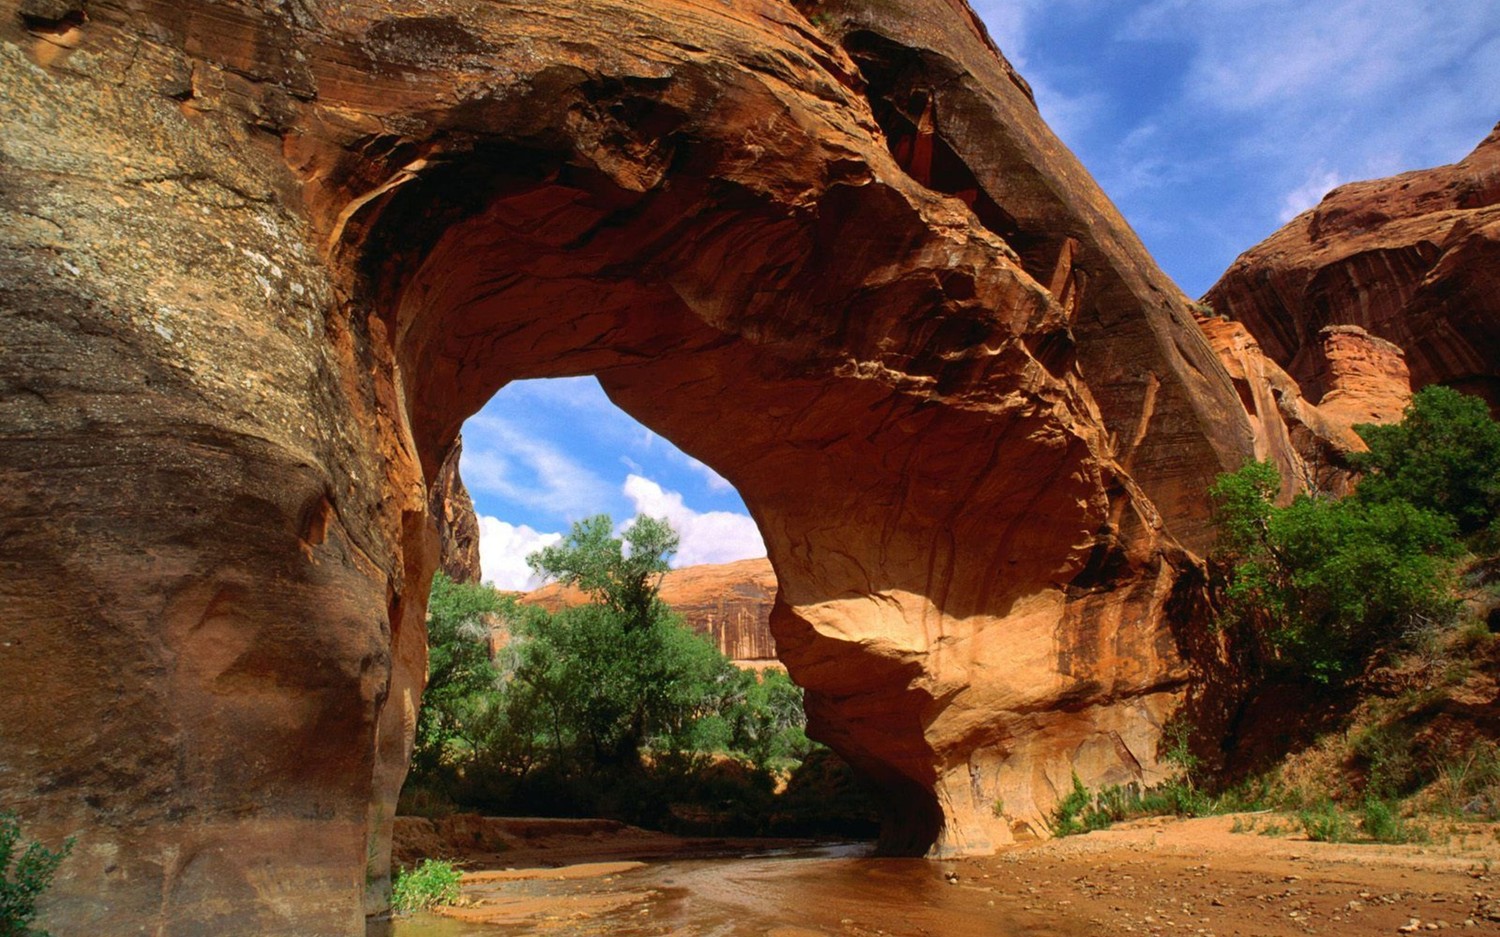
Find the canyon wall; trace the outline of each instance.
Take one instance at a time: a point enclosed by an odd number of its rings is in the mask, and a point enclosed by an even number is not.
[[[1309,399],[1320,406],[1334,392],[1339,358],[1348,362],[1351,329],[1382,339],[1399,349],[1414,387],[1438,383],[1484,397],[1500,414],[1500,130],[1499,126],[1472,153],[1456,164],[1340,186],[1262,243],[1241,255],[1205,297],[1215,311],[1243,324],[1265,352],[1298,382]],[[1388,348],[1371,356],[1355,350],[1354,358],[1369,357],[1374,374],[1389,368],[1372,359],[1390,355]],[[1379,384],[1399,388],[1400,377]]]
[[[662,576],[659,592],[661,599],[693,630],[710,638],[722,652],[740,666],[758,667],[777,663],[776,649],[769,623],[777,588],[775,573],[768,559],[760,558],[721,564],[700,565],[671,570]],[[520,601],[540,606],[552,612],[588,601],[580,590],[552,583],[522,595]]]
[[[0,558],[0,802],[19,811],[33,836],[79,838],[46,906],[54,933],[353,935],[385,903],[391,823],[425,671],[424,600],[441,552],[430,502],[463,421],[510,379],[594,373],[617,404],[734,482],[762,531],[779,588],[769,617],[782,660],[807,693],[810,728],[886,791],[885,848],[916,853],[980,852],[1034,834],[1075,771],[1089,785],[1160,780],[1156,743],[1187,682],[1200,588],[1194,554],[1210,541],[1204,486],[1256,450],[1271,409],[1252,418],[1185,298],[1160,272],[1094,182],[1044,125],[1026,88],[961,1],[859,2],[560,0],[556,2],[7,0],[0,1],[0,400],[4,401]]]
[[[464,583],[479,583],[482,578],[480,559],[480,527],[473,503],[460,474],[461,439],[455,441],[439,467],[436,478],[429,486],[429,513],[435,524],[440,546],[439,569],[452,581]]]

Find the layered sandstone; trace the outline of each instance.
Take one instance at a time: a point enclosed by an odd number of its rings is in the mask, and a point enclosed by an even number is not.
[[[759,558],[720,564],[694,566],[671,570],[662,577],[659,593],[662,600],[694,630],[711,638],[722,652],[740,666],[761,667],[776,660],[776,649],[769,622],[777,586],[775,574],[768,559]],[[554,612],[586,601],[587,597],[578,590],[554,583],[525,594],[520,600]]]
[[[1358,328],[1401,349],[1413,386],[1440,383],[1483,396],[1500,413],[1500,184],[1500,132],[1500,127],[1459,163],[1341,186],[1259,245],[1242,255],[1205,297],[1217,311],[1245,325],[1267,354],[1299,382],[1310,400],[1319,405],[1337,389],[1329,379],[1338,373],[1328,359],[1329,329]],[[1395,366],[1387,353],[1385,363],[1371,361],[1372,377]],[[1389,384],[1399,394],[1400,374],[1391,373]],[[1372,412],[1387,413],[1384,402]]]
[[[1411,384],[1401,350],[1389,342],[1369,335],[1357,326],[1327,326],[1321,330],[1317,356],[1319,382],[1327,389],[1316,406],[1304,397],[1300,385],[1266,354],[1244,325],[1216,315],[1200,313],[1199,324],[1228,371],[1255,429],[1254,458],[1273,461],[1284,479],[1283,498],[1289,501],[1298,491],[1318,491],[1341,495],[1350,491],[1354,478],[1347,455],[1367,448],[1353,428],[1359,424],[1397,421],[1411,396]]]
[[[39,837],[80,837],[55,886],[48,921],[55,933],[355,934],[384,901],[392,818],[425,671],[424,602],[441,549],[428,501],[462,422],[510,379],[594,373],[617,404],[733,481],[762,530],[778,587],[769,623],[785,665],[806,691],[811,729],[885,789],[887,848],[977,853],[1033,833],[1075,772],[1090,786],[1161,778],[1155,744],[1187,681],[1197,588],[1191,549],[1208,542],[1203,486],[1254,450],[1255,428],[1186,300],[1158,270],[1092,180],[1042,123],[1026,88],[961,1],[857,2],[566,0],[540,5],[473,0],[63,3],[0,1],[0,308],[3,312],[0,585],[0,792]]]
[[[436,477],[429,487],[429,513],[435,524],[440,544],[439,569],[452,581],[465,583],[480,583],[482,576],[479,548],[480,544],[479,522],[470,496],[460,474],[462,439],[456,440],[441,464]]]

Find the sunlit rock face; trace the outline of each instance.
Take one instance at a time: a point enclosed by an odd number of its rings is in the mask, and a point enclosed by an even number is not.
[[[355,934],[384,901],[392,817],[425,670],[424,599],[441,550],[428,499],[463,421],[510,379],[595,373],[615,403],[733,481],[762,530],[779,588],[769,621],[783,662],[806,689],[811,730],[871,776],[887,794],[886,848],[910,852],[980,852],[1034,834],[1075,771],[1090,786],[1161,778],[1155,743],[1188,678],[1197,581],[1192,554],[1209,542],[1204,486],[1254,451],[1256,427],[1191,311],[1082,168],[1041,123],[1028,91],[958,0],[825,2],[807,9],[780,0],[503,2],[57,3],[0,3],[0,309],[4,310],[1,584],[0,791],[37,836],[80,836],[48,908],[54,933]]]
[[[1358,326],[1327,326],[1320,330],[1316,378],[1326,390],[1316,406],[1305,398],[1298,383],[1270,358],[1243,324],[1217,315],[1199,313],[1199,324],[1226,368],[1254,427],[1254,457],[1275,463],[1283,478],[1283,499],[1289,501],[1298,491],[1318,491],[1342,496],[1352,489],[1355,478],[1348,455],[1367,448],[1353,428],[1359,424],[1397,421],[1411,396],[1410,379],[1401,350],[1392,343],[1370,335]]]
[[[758,558],[725,563],[697,565],[671,570],[663,575],[659,584],[659,596],[687,627],[711,639],[720,651],[740,666],[757,667],[777,662],[775,642],[770,630],[769,621],[777,590],[776,575],[768,559]],[[587,602],[589,598],[578,589],[551,583],[521,596],[521,602],[533,604],[552,612]]]
[[[1269,356],[1300,382],[1309,400],[1323,407],[1327,397],[1344,392],[1341,363],[1364,357],[1365,388],[1354,396],[1380,395],[1380,385],[1399,395],[1401,381],[1387,351],[1349,350],[1351,326],[1399,348],[1414,387],[1440,383],[1483,396],[1500,413],[1500,132],[1500,127],[1458,164],[1341,186],[1259,245],[1242,255],[1205,297],[1215,309],[1244,324]]]

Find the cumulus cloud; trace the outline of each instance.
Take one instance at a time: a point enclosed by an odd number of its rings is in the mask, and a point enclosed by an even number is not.
[[[478,520],[480,529],[480,557],[483,581],[505,590],[528,591],[542,585],[541,580],[532,573],[526,562],[526,557],[536,551],[561,541],[563,534],[554,532],[539,532],[526,525],[514,525],[489,516],[480,516]]]
[[[681,545],[673,562],[673,566],[686,566],[710,563],[723,563],[765,555],[765,548],[757,527],[749,516],[725,511],[699,512],[685,505],[682,494],[667,490],[657,483],[640,475],[630,474],[624,483],[623,491],[635,506],[635,513],[666,518],[681,536]]]

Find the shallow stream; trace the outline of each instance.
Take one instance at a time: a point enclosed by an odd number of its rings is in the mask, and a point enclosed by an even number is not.
[[[522,878],[465,886],[465,897],[477,903],[466,912],[492,919],[490,924],[423,914],[397,920],[390,937],[499,937],[503,935],[674,937],[1000,937],[1097,937],[1096,929],[1063,919],[1042,929],[1013,924],[985,879],[948,882],[945,864],[921,860],[869,858],[863,845],[785,851],[724,858],[690,858],[623,864],[589,875]]]

